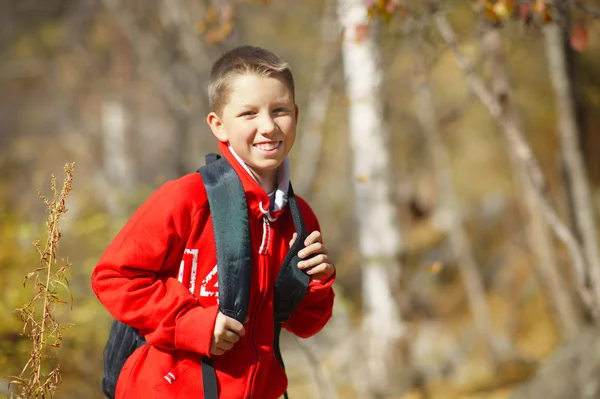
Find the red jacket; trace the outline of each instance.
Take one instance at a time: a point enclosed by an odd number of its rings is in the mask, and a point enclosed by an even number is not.
[[[93,272],[92,286],[98,298],[115,318],[138,329],[151,345],[144,345],[133,353],[124,366],[117,385],[116,398],[158,398],[203,399],[201,356],[208,355],[218,309],[217,300],[218,295],[215,245],[206,191],[199,173],[194,173],[164,184],[139,208],[109,246]],[[295,229],[288,206],[269,215],[276,221],[269,221],[260,208],[268,209],[269,197],[225,146],[221,145],[220,150],[240,176],[246,195],[249,214],[253,261],[251,294],[246,334],[232,349],[221,356],[213,356],[218,383],[220,399],[278,399],[287,388],[287,379],[273,352],[273,285]],[[301,337],[308,337],[318,332],[331,317],[333,302],[333,276],[325,283],[311,282],[305,298],[283,327]],[[307,203],[296,197],[308,231],[320,230],[317,219]]]

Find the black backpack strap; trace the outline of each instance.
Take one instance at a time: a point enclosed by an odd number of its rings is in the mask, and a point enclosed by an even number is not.
[[[222,157],[218,154],[214,153],[209,153],[205,155],[205,164],[207,165],[221,158]]]
[[[207,164],[198,170],[202,177],[207,194],[212,221],[216,247],[219,294],[219,308],[222,313],[243,323],[247,317],[249,302],[252,265],[251,254],[251,247],[248,212],[244,190],[237,174],[225,158],[212,157],[210,153],[206,158]],[[218,399],[218,393],[216,376],[212,360],[205,355],[202,360],[203,387],[205,399]]]
[[[216,247],[217,265],[219,292],[219,306],[222,313],[243,323],[247,317],[250,294],[250,283],[252,267],[248,210],[244,190],[237,174],[225,158],[221,158],[206,165],[198,170],[202,176],[207,194],[212,221]]]
[[[304,246],[304,241],[308,235],[290,182],[288,193],[288,202],[296,231],[297,237],[287,254],[284,260],[275,283],[274,300],[274,315],[275,321],[273,346],[274,354],[281,366],[285,369],[280,347],[280,334],[283,322],[289,320],[291,314],[298,306],[306,293],[311,278],[303,271],[296,266],[300,260],[298,253]],[[284,398],[288,399],[287,390],[284,394]]]
[[[310,277],[296,266],[300,260],[298,253],[304,246],[304,241],[308,235],[290,182],[288,193],[288,201],[295,228],[297,234],[297,238],[286,255],[275,283],[274,302],[275,321],[279,323],[287,321],[293,311],[297,308],[304,296],[308,288]]]

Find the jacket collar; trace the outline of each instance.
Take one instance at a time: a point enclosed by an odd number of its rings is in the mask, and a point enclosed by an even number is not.
[[[227,159],[238,175],[244,189],[249,211],[258,216],[266,216],[271,221],[275,221],[286,207],[288,200],[288,192],[290,180],[290,162],[287,156],[278,170],[278,182],[274,198],[275,203],[273,211],[269,212],[270,206],[270,201],[269,197],[256,180],[248,167],[243,161],[227,143],[219,142],[219,150],[223,156]]]

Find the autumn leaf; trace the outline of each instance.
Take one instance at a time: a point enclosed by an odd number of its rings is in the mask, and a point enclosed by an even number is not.
[[[206,23],[203,21],[199,21],[195,24],[195,28],[196,34],[201,35],[206,31]]]
[[[519,4],[519,15],[520,19],[524,21],[528,19],[530,15],[531,11],[530,5],[526,3],[522,3],[524,4]]]
[[[494,23],[498,22],[500,18],[499,17],[496,13],[495,9],[494,8],[492,4],[486,2],[484,5],[483,14],[484,18],[489,21],[493,23]]]
[[[442,271],[443,267],[443,264],[440,262],[436,262],[427,267],[427,271],[431,274],[438,274]]]
[[[540,15],[541,19],[545,22],[550,22],[552,19],[552,15],[550,7],[548,5],[545,0],[536,0],[533,7],[533,10]]]
[[[587,47],[589,40],[589,35],[587,29],[581,25],[577,25],[572,31],[570,37],[570,44],[573,49],[579,52],[583,52]]]
[[[548,6],[545,1],[546,0],[536,0],[533,7],[534,11],[541,14],[542,13],[548,8]]]
[[[369,28],[367,24],[359,24],[355,26],[355,42],[360,43],[365,40],[368,34]]]
[[[496,15],[501,19],[505,20],[510,18],[513,13],[515,6],[514,0],[498,0],[493,6],[493,10]]]

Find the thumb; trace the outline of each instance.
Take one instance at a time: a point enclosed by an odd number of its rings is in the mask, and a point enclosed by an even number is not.
[[[245,329],[242,323],[233,318],[227,317],[226,322],[226,329],[227,329],[235,333],[239,336],[241,337],[245,335]]]
[[[291,240],[290,239],[289,246],[291,247],[295,241],[297,237],[297,233],[294,233]]]

